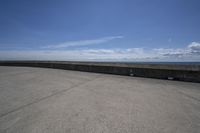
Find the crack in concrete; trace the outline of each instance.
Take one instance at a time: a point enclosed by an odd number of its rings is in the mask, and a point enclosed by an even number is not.
[[[95,78],[91,80],[89,80],[85,82],[75,85],[67,89],[62,90],[54,93],[45,97],[43,97],[39,99],[25,105],[24,105],[12,110],[0,115],[0,119],[1,118],[10,114],[17,111],[32,105],[36,103],[38,103],[49,98],[62,93],[66,92],[70,90],[72,90],[72,89],[77,87],[88,83],[97,79],[101,77],[101,75],[100,75]]]

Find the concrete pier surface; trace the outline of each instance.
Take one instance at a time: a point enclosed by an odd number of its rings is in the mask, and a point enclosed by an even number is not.
[[[200,83],[195,83],[185,82],[164,80],[122,76],[65,70],[42,68],[20,67],[14,67],[0,66],[0,133],[199,133],[200,129]]]

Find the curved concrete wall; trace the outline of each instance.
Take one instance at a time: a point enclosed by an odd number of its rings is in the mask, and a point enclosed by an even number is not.
[[[1,60],[0,65],[5,66],[21,66],[36,67],[53,68],[60,69],[73,70],[90,72],[103,73],[112,74],[123,75],[132,76],[145,77],[152,78],[167,79],[185,81],[196,82],[200,82],[200,65],[184,65],[164,64],[138,64],[118,63],[97,62],[82,62],[52,61],[2,61]]]

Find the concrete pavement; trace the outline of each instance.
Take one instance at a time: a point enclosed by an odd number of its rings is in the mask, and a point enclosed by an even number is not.
[[[173,81],[131,77],[82,72],[63,70],[39,68],[17,67],[1,67],[0,68],[0,132],[3,133],[134,133],[199,133],[200,129],[200,83],[193,83]]]

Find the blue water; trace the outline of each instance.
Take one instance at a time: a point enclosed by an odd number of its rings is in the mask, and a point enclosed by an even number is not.
[[[135,64],[135,63],[138,64],[171,64],[184,65],[200,65],[200,62],[119,62],[122,63]]]

